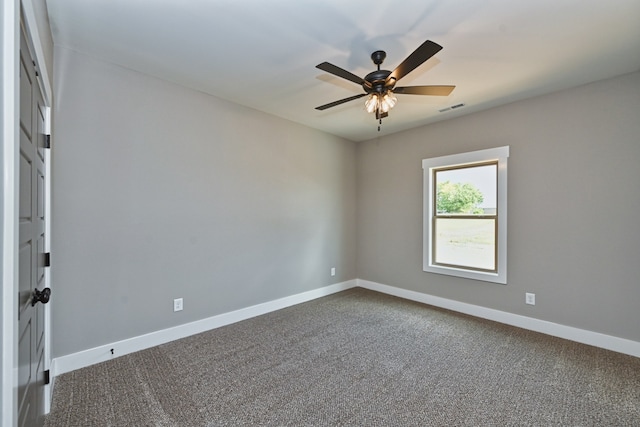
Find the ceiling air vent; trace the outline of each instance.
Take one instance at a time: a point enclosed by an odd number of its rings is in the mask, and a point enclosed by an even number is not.
[[[461,103],[448,107],[438,110],[438,111],[442,113],[448,111],[460,108],[465,106],[465,104],[464,103]]]

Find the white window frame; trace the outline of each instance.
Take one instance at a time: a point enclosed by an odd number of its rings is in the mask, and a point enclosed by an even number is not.
[[[423,267],[424,272],[448,275],[502,284],[507,284],[507,160],[509,156],[509,146],[494,148],[427,159],[422,160],[423,172]],[[487,272],[474,269],[466,269],[462,267],[453,267],[438,265],[433,262],[433,225],[434,207],[433,198],[435,194],[434,187],[434,169],[450,167],[471,166],[485,162],[498,161],[497,186],[497,198],[498,228],[496,241],[497,247],[497,272]]]

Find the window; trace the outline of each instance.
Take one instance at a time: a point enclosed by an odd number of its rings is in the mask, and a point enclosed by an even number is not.
[[[507,159],[509,155],[509,146],[423,160],[424,180],[424,230],[423,271],[506,284],[507,180]]]

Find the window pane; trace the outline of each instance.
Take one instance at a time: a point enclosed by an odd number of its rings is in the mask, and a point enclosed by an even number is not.
[[[435,171],[436,197],[436,213],[450,215],[495,215],[497,204],[497,164],[484,165],[440,170]]]
[[[444,264],[492,271],[496,270],[495,252],[495,219],[435,218],[435,245],[434,262],[438,264]]]

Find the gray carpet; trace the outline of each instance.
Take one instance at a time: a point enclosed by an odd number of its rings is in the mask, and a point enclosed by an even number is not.
[[[512,426],[640,426],[640,359],[356,288],[62,375],[56,379],[51,413],[47,417],[45,426],[233,426],[237,425],[302,426]]]

